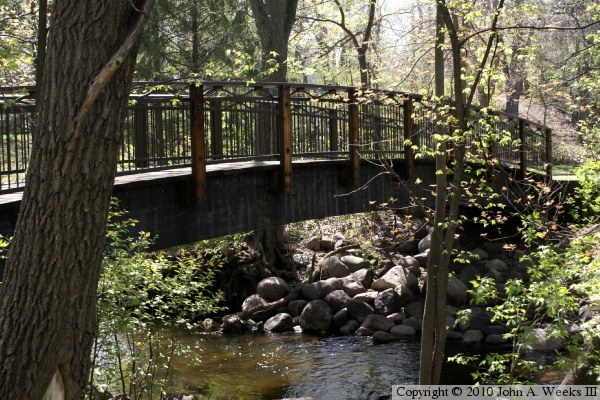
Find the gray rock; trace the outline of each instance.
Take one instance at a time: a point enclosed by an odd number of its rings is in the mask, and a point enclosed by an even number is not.
[[[591,308],[589,304],[584,304],[584,305],[580,307],[578,311],[578,315],[581,321],[585,322],[593,318],[594,313],[592,307]]]
[[[490,326],[485,326],[481,328],[482,332],[487,336],[492,335],[502,335],[508,333],[509,331],[506,327],[499,325],[488,325]]]
[[[503,335],[497,334],[492,334],[485,337],[485,343],[490,344],[499,344],[506,343],[509,341],[508,339],[503,337]]]
[[[446,334],[446,338],[450,340],[461,340],[463,336],[464,335],[460,332],[454,331],[448,331]]]
[[[342,262],[347,266],[351,273],[353,273],[359,270],[364,269],[369,267],[369,262],[364,259],[361,257],[356,256],[352,255],[346,255],[342,257],[341,258],[341,262]]]
[[[565,345],[566,341],[564,338],[550,338],[546,329],[541,328],[537,328],[532,331],[524,338],[525,348],[532,350],[539,350],[550,351],[557,350],[561,348]]]
[[[333,319],[333,326],[337,329],[341,328],[343,326],[352,319],[350,315],[346,309],[341,309],[334,314]]]
[[[400,339],[399,337],[390,333],[382,331],[375,331],[372,336],[373,340],[373,344],[383,344],[392,342],[397,341]]]
[[[287,308],[289,312],[292,317],[299,316],[301,313],[303,309],[308,303],[308,301],[301,299],[297,300],[290,301],[287,305]]]
[[[369,268],[364,268],[352,273],[352,278],[357,282],[361,284],[364,288],[368,288],[372,286],[371,285],[373,281],[374,276],[373,271]]]
[[[408,304],[404,307],[404,313],[409,317],[417,317],[422,318],[424,313],[424,304],[423,302],[415,301],[417,302],[412,302]]]
[[[427,267],[427,263],[429,254],[429,250],[426,251],[422,253],[419,253],[413,256],[419,263],[420,267],[426,269]]]
[[[280,313],[268,319],[264,324],[264,330],[271,332],[281,332],[292,331],[294,325],[292,316],[286,313]]]
[[[263,321],[259,322],[256,322],[250,319],[248,320],[242,321],[244,329],[244,331],[252,333],[260,333],[264,332],[264,323]]]
[[[454,329],[456,324],[456,321],[452,316],[446,315],[445,320],[446,325],[448,328],[449,329]]]
[[[301,333],[303,332],[301,326],[298,324],[296,324],[293,329],[294,333]]]
[[[371,288],[380,291],[392,288],[392,289],[400,285],[404,285],[408,286],[411,290],[416,292],[418,289],[418,280],[414,274],[413,274],[405,268],[400,266],[395,266],[380,278],[373,281]]]
[[[317,251],[321,251],[320,240],[318,237],[311,237],[306,243],[306,248],[310,250]]]
[[[460,280],[456,276],[452,275],[448,280],[447,295],[447,300],[448,304],[456,306],[460,306],[466,303],[467,297],[467,286]]]
[[[331,251],[334,249],[336,241],[331,238],[324,238],[320,240],[320,247],[322,251]]]
[[[484,338],[484,337],[483,333],[479,330],[467,330],[463,335],[462,339],[463,343],[468,344],[476,344],[481,342]]]
[[[366,290],[363,286],[363,285],[358,282],[351,280],[345,280],[343,283],[343,289],[350,297],[354,297],[358,294],[366,292]]]
[[[311,300],[323,299],[328,294],[335,290],[339,290],[343,288],[343,281],[337,278],[330,278],[325,280],[321,280],[313,283],[304,285],[302,288],[301,293],[306,299]]]
[[[362,324],[367,317],[367,316],[375,314],[374,309],[369,305],[361,301],[355,299],[351,299],[347,304],[346,308],[348,312],[352,318]]]
[[[400,253],[407,254],[414,254],[418,252],[418,248],[419,240],[415,239],[413,240],[406,240],[396,245],[395,250]]]
[[[338,278],[342,278],[348,276],[350,272],[349,268],[341,261],[335,256],[331,256],[323,261],[323,265],[325,269],[328,273],[330,277]]]
[[[469,287],[472,287],[472,284],[470,282],[475,280],[482,275],[480,273],[473,265],[466,265],[466,266],[462,268],[459,278],[463,283]]]
[[[371,290],[368,291],[354,296],[354,300],[362,301],[363,302],[374,306],[374,302],[377,297],[379,292]]]
[[[390,333],[396,336],[401,337],[408,337],[416,335],[416,330],[412,327],[408,325],[397,325],[393,327],[392,327],[390,331]]]
[[[508,268],[508,264],[502,260],[498,259],[492,259],[485,264],[488,269],[491,270],[495,270],[501,272],[506,271]]]
[[[327,303],[321,300],[314,300],[309,302],[303,310],[300,317],[300,325],[303,331],[310,332],[316,332],[327,331],[331,325],[332,317],[331,310]]]
[[[265,321],[269,318],[275,314],[276,310],[265,310],[266,305],[267,307],[268,302],[258,294],[254,294],[245,299],[242,305],[242,316],[247,319],[248,318],[252,319],[256,321]]]
[[[477,330],[481,330],[485,327],[491,324],[491,316],[484,308],[480,307],[472,307],[469,319],[469,329]]]
[[[406,315],[402,312],[396,312],[398,313],[394,313],[387,316],[387,318],[391,319],[395,324],[400,324],[405,318],[406,320]]]
[[[351,335],[352,334],[359,328],[360,324],[356,320],[352,319],[338,329],[341,334],[347,335]]]
[[[431,245],[431,234],[429,234],[421,240],[418,245],[418,249],[419,253],[422,253],[430,249]]]
[[[474,257],[475,260],[480,261],[487,260],[489,256],[488,253],[488,252],[481,248],[475,248],[475,249],[471,251],[471,253]]]
[[[260,281],[257,286],[257,294],[263,298],[269,301],[275,301],[283,298],[289,293],[290,289],[288,285],[282,278],[276,277],[269,277]]]
[[[417,276],[419,276],[421,272],[421,267],[419,262],[415,257],[409,256],[401,256],[397,261],[397,265],[404,267]]]
[[[446,315],[453,316],[455,316],[457,312],[457,308],[453,306],[449,305],[446,305]]]
[[[492,279],[498,284],[503,283],[504,279],[504,278],[501,272],[497,270],[493,269],[491,269],[487,271],[488,272],[484,275],[486,278],[490,278]]]
[[[355,332],[355,335],[358,336],[369,336],[373,335],[373,331],[363,327],[359,327]]]
[[[300,323],[300,315],[298,315],[293,317],[293,322],[294,326],[299,325]]]
[[[380,315],[368,315],[364,321],[361,325],[361,328],[365,328],[369,330],[374,332],[379,331],[383,331],[387,332],[394,326],[395,326],[394,322],[384,316]]]
[[[292,256],[293,263],[296,265],[303,266],[308,266],[310,262],[310,258],[306,255],[301,253],[297,253]]]
[[[404,319],[401,323],[401,325],[406,325],[412,327],[415,331],[420,332],[422,328],[422,322],[423,324],[422,318],[412,317],[411,317]]]
[[[223,333],[240,333],[244,330],[242,321],[238,314],[230,314],[222,318],[222,329]]]
[[[388,315],[395,312],[398,312],[402,306],[402,300],[399,294],[393,289],[387,289],[379,293],[379,294],[375,300],[374,304],[376,312],[382,315]]]
[[[343,308],[345,308],[348,303],[351,299],[343,290],[335,290],[330,293],[325,297],[325,301],[330,307],[333,313],[335,313]]]

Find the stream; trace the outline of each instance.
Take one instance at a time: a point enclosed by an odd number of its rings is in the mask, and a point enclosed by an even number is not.
[[[313,336],[294,333],[271,335],[232,335],[222,336],[217,334],[180,332],[174,335],[193,349],[199,359],[193,364],[182,358],[174,360],[168,392],[200,395],[208,399],[238,399],[242,400],[294,398],[309,397],[315,400],[357,399],[363,400],[391,395],[391,385],[418,383],[419,353],[420,342],[416,339],[374,346],[369,338],[350,336]],[[450,365],[443,370],[442,384],[470,383],[470,373],[458,365]],[[466,350],[452,346],[451,353]]]

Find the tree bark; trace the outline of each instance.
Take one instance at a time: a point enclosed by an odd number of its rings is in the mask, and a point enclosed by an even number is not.
[[[37,97],[39,108],[27,181],[15,234],[9,251],[4,282],[0,292],[0,399],[79,399],[87,380],[90,364],[90,352],[96,329],[96,307],[97,287],[104,242],[105,226],[121,140],[123,119],[142,26],[152,5],[153,1],[103,0],[85,2],[70,0],[56,0],[53,5],[52,24],[42,84]]]
[[[48,31],[47,24],[47,18],[48,14],[47,5],[47,0],[39,0],[38,5],[38,22],[37,43],[36,66],[36,85],[40,88],[46,54],[47,33]]]

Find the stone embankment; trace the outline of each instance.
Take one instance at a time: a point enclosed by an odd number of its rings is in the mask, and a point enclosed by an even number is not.
[[[318,265],[319,279],[311,283],[301,284],[292,287],[280,277],[269,277],[257,284],[256,293],[245,299],[241,311],[223,318],[222,332],[266,332],[275,333],[292,331],[307,333],[332,333],[346,335],[371,336],[374,343],[383,343],[413,337],[419,334],[422,324],[427,263],[431,237],[425,233],[396,244],[388,259],[381,261],[376,265],[362,257],[359,250],[349,249],[322,259]],[[448,286],[446,316],[449,340],[460,340],[465,343],[474,344],[480,343],[499,344],[506,342],[502,335],[507,332],[506,327],[492,323],[490,315],[484,307],[471,307],[467,290],[473,280],[480,276],[491,278],[496,282],[498,291],[502,293],[506,279],[521,276],[523,269],[518,260],[524,254],[517,250],[505,250],[502,243],[489,242],[480,247],[468,249],[464,244],[459,257],[454,260]],[[335,237],[331,239],[310,238],[304,245],[312,251],[332,250],[345,246],[343,240]],[[309,257],[302,253],[294,254],[294,262],[309,265]],[[536,347],[552,348],[555,344],[545,340],[542,331]],[[457,311],[468,309],[468,319],[457,322]]]

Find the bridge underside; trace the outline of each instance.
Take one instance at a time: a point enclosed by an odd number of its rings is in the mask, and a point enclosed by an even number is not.
[[[376,178],[364,189],[350,183],[348,162],[344,160],[304,161],[294,162],[292,172],[292,189],[289,193],[279,189],[279,162],[248,162],[208,165],[205,202],[200,205],[193,205],[190,168],[183,168],[117,177],[114,194],[120,201],[121,207],[129,211],[129,216],[138,220],[138,228],[158,236],[155,248],[165,248],[229,234],[248,231],[259,228],[318,218],[375,210],[378,204],[388,201],[392,197],[397,198],[399,207],[408,205],[408,196],[387,174]],[[20,194],[0,196],[4,198],[0,203],[0,234],[10,236],[14,230],[20,202]],[[423,182],[411,189],[421,192],[431,184],[434,176],[434,165],[424,162],[415,164],[414,174]],[[384,170],[379,166],[364,162],[361,166],[361,183],[367,182]],[[398,170],[402,174],[403,164],[400,160],[397,164]]]

